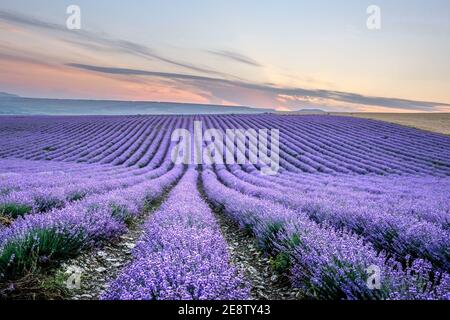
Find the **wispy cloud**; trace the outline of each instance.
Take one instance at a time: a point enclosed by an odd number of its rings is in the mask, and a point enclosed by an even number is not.
[[[183,101],[184,100],[208,102],[297,109],[304,107],[323,107],[329,109],[337,106],[342,110],[353,110],[363,107],[385,108],[397,110],[435,111],[450,110],[450,103],[443,103],[364,95],[350,92],[314,89],[307,89],[300,86],[285,86],[242,79],[237,76],[200,64],[174,59],[154,48],[138,43],[109,36],[105,34],[87,30],[69,31],[65,26],[40,20],[32,17],[10,12],[0,11],[0,24],[34,31],[33,36],[40,35],[38,39],[45,46],[45,36],[49,37],[52,45],[58,40],[65,51],[51,50],[47,53],[33,45],[26,48],[27,43],[15,43],[28,50],[14,50],[14,36],[0,45],[0,71],[7,70],[12,76],[20,68],[20,76],[16,82],[32,79],[28,82],[35,85],[36,77],[28,76],[26,68],[33,68],[40,71],[52,69],[65,79],[61,85],[66,83],[85,88],[85,83],[75,83],[75,79],[84,82],[90,77],[89,88],[93,97],[97,93],[115,91],[106,89],[112,83],[122,89],[121,93],[124,97],[135,96],[135,92],[151,91],[151,98],[158,91],[158,99]],[[208,53],[240,65],[244,64],[253,67],[253,71],[266,71],[265,66],[257,61],[243,54],[228,50],[209,50]],[[54,89],[47,92],[61,92],[61,87],[55,85]],[[76,92],[74,88],[66,88],[66,92]],[[7,84],[7,75],[0,82]],[[71,56],[72,48],[77,49],[75,54]],[[10,64],[21,67],[15,70]],[[121,84],[116,83],[119,77]],[[128,95],[124,94],[128,89]]]
[[[128,54],[149,59],[154,59],[177,67],[181,67],[189,70],[206,74],[225,76],[229,75],[210,69],[197,66],[184,62],[169,58],[157,53],[155,50],[146,46],[126,40],[113,38],[106,35],[82,29],[75,32],[68,30],[65,26],[54,23],[43,21],[32,17],[10,12],[0,11],[0,20],[9,23],[22,25],[34,28],[44,29],[50,32],[63,33],[68,37],[63,38],[63,41],[78,45],[90,50],[95,50],[102,49],[105,51],[109,51]]]
[[[311,101],[310,97],[350,103],[352,104],[376,106],[400,109],[426,110],[431,111],[435,108],[441,106],[450,106],[448,103],[444,103],[424,101],[420,101],[383,97],[375,97],[345,92],[322,90],[313,90],[301,88],[286,88],[269,85],[228,80],[187,74],[162,72],[143,70],[123,68],[106,67],[73,63],[67,65],[76,68],[107,74],[118,75],[127,75],[157,77],[175,80],[185,80],[195,82],[199,88],[205,87],[205,83],[242,88],[273,94],[275,96],[285,96],[292,97],[292,101]]]
[[[236,52],[225,50],[216,50],[218,51],[212,50],[207,50],[208,53],[228,59],[232,60],[232,61],[241,63],[256,67],[261,67],[262,65],[255,60],[242,54]]]
[[[76,68],[108,74],[123,75],[151,76],[158,77],[173,79],[183,79],[192,80],[209,81],[227,83],[234,83],[231,81],[215,78],[193,75],[177,73],[156,72],[152,71],[141,70],[125,68],[105,67],[91,65],[72,63],[71,63],[65,65],[74,67]]]

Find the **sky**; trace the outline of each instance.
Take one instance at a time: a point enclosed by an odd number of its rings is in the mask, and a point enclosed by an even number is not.
[[[30,97],[183,102],[272,108],[285,111],[318,108],[328,111],[367,112],[450,112],[450,1],[446,0],[348,0],[344,1],[258,0],[127,0],[70,0],[1,0],[0,8],[0,91]],[[66,27],[68,5],[77,5],[81,10],[81,30],[71,30]],[[380,29],[372,30],[367,27],[369,5],[377,5],[381,11]]]

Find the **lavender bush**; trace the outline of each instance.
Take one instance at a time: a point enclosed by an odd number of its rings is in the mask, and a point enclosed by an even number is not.
[[[249,295],[249,291],[243,279],[230,264],[226,244],[209,208],[201,198],[199,193],[196,189],[197,181],[197,172],[191,168],[185,175],[161,207],[145,225],[145,234],[134,251],[134,260],[112,284],[110,288],[103,298],[113,300],[165,300],[246,299]]]
[[[277,262],[290,270],[291,278],[293,285],[302,288],[312,297],[330,299],[385,299],[389,298],[420,299],[425,297],[433,299],[445,298],[449,288],[448,275],[439,273],[431,275],[421,269],[415,270],[414,267],[427,265],[427,262],[417,263],[404,271],[401,265],[376,252],[373,247],[367,244],[360,238],[344,231],[336,231],[328,226],[320,227],[312,221],[303,213],[293,211],[283,206],[275,204],[269,201],[246,196],[238,192],[223,186],[212,171],[206,170],[203,175],[203,181],[206,193],[211,200],[242,227],[252,232],[258,240],[261,248],[276,257]],[[372,265],[377,265],[382,271],[382,286],[380,290],[372,290],[367,286],[368,275],[366,269]],[[442,282],[437,285],[433,285],[433,280],[442,278]],[[411,278],[410,274],[416,275]]]
[[[180,179],[186,169],[171,163],[171,152],[177,142],[170,140],[173,130],[183,128],[193,132],[194,121],[202,121],[204,129],[280,129],[280,170],[277,176],[260,175],[261,165],[254,163],[202,166],[202,182],[209,201],[253,235],[264,252],[270,256],[274,268],[289,275],[291,285],[302,289],[309,297],[323,299],[449,299],[450,225],[450,137],[372,120],[331,116],[282,116],[266,114],[260,115],[37,117],[0,117],[0,283],[52,266],[83,251],[117,239],[152,200],[158,199]],[[134,260],[113,283],[104,299],[232,299],[249,297],[246,282],[229,263],[227,247],[210,210],[197,191],[197,173],[190,168],[169,198],[145,225],[145,234],[134,252]],[[226,146],[233,155],[257,156],[258,146],[253,143],[254,133],[250,132],[246,137],[235,137],[233,148]],[[382,273],[380,289],[369,289],[367,268],[376,265]]]

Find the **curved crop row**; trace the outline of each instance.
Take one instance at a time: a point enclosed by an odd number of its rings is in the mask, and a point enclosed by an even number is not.
[[[197,188],[197,172],[191,168],[172,191],[167,199],[160,208],[145,225],[145,234],[134,251],[134,259],[111,285],[103,299],[117,300],[200,300],[245,299],[249,297],[249,291],[243,279],[230,264],[225,241],[221,235],[219,227],[214,220],[212,212],[207,205],[201,198]]]
[[[337,231],[326,226],[319,226],[302,213],[293,211],[269,201],[250,197],[223,186],[212,171],[208,170],[203,173],[204,190],[210,200],[244,228],[251,231],[255,235],[263,249],[274,255],[276,264],[280,267],[289,268],[293,285],[304,289],[310,297],[325,299],[449,299],[450,277],[447,273],[430,275],[430,265],[425,261],[417,259],[412,266],[405,270],[398,264],[377,253],[371,246],[364,243],[362,239],[344,231]],[[366,269],[374,265],[380,270],[382,277],[380,289],[375,290],[368,285],[368,274]],[[433,279],[441,279],[440,285],[433,285]]]
[[[156,179],[147,181],[124,190],[114,191],[110,193],[90,198],[60,210],[55,210],[43,215],[36,214],[17,219],[10,227],[0,231],[0,281],[22,276],[25,273],[60,260],[74,256],[82,250],[102,242],[115,238],[126,230],[126,222],[133,218],[141,212],[146,202],[150,202],[160,197],[169,186],[175,183],[184,171],[180,166],[176,166],[166,174]]]

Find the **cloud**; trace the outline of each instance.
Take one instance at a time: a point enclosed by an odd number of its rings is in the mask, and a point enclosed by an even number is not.
[[[117,75],[127,75],[157,77],[175,80],[189,81],[196,83],[198,87],[211,89],[211,85],[232,87],[252,90],[268,94],[272,94],[275,99],[280,96],[291,97],[289,100],[309,102],[314,98],[331,100],[353,104],[393,108],[399,109],[431,111],[435,108],[442,107],[448,107],[450,104],[446,103],[432,102],[383,97],[366,96],[358,94],[345,92],[324,90],[315,90],[300,88],[285,88],[272,85],[252,83],[241,81],[235,81],[217,78],[178,73],[174,73],[151,71],[135,69],[123,68],[106,67],[82,64],[76,64],[72,63],[67,66],[101,73]]]
[[[235,61],[236,62],[244,63],[245,64],[256,67],[261,67],[262,65],[253,59],[239,53],[225,50],[213,51],[215,50],[207,50],[208,53]]]
[[[9,22],[36,27],[43,28],[51,30],[66,30],[63,26],[56,24],[47,22],[31,17],[15,13],[4,11],[0,11],[0,19]]]
[[[450,103],[443,103],[361,95],[356,93],[327,90],[317,90],[298,87],[283,87],[268,83],[256,83],[240,79],[235,76],[168,57],[161,54],[152,48],[133,42],[86,30],[69,31],[65,26],[10,12],[0,11],[0,23],[10,26],[40,31],[45,30],[44,35],[50,35],[52,40],[56,39],[91,51],[95,54],[90,56],[80,54],[72,59],[69,55],[59,54],[52,52],[23,51],[8,47],[8,43],[1,43],[0,48],[0,59],[4,60],[3,69],[14,74],[15,70],[9,69],[8,61],[15,61],[25,64],[38,64],[47,68],[54,68],[69,67],[90,72],[100,73],[114,79],[113,75],[128,76],[127,80],[138,82],[141,77],[153,77],[169,80],[180,91],[187,93],[197,91],[212,101],[225,101],[232,103],[271,107],[277,106],[282,102],[293,109],[301,107],[319,106],[324,105],[347,106],[350,111],[354,106],[381,107],[390,108],[394,110],[410,110],[425,111],[448,110]],[[145,59],[160,61],[163,68],[167,64],[172,67],[176,67],[177,72],[164,72],[139,69],[97,66],[98,62],[82,63],[66,63],[66,61],[78,61],[78,57],[83,57],[85,62],[88,58],[95,57],[89,61],[104,61],[106,56],[98,53],[126,54]],[[258,62],[242,54],[225,50],[210,50],[209,53],[238,63],[256,67],[263,67]],[[280,96],[285,97],[284,101],[279,100]],[[147,86],[150,90],[153,84]],[[109,61],[110,65],[116,63]]]
[[[33,17],[27,16],[17,13],[8,12],[4,11],[0,11],[0,20],[9,23],[27,26],[33,28],[45,29],[49,32],[58,33],[62,33],[66,36],[61,39],[69,43],[78,45],[90,50],[102,50],[121,53],[125,53],[152,60],[158,60],[167,64],[206,74],[230,77],[229,75],[210,69],[197,66],[166,57],[155,52],[155,50],[143,45],[129,41],[110,37],[106,35],[93,32],[82,29],[75,31],[68,30],[65,26],[54,23],[39,20]]]
[[[142,70],[125,68],[104,67],[82,64],[74,63],[70,63],[65,65],[80,69],[109,74],[122,75],[150,76],[174,79],[196,80],[203,81],[208,81],[228,83],[232,83],[231,81],[215,78],[194,75],[175,73],[158,72]]]

